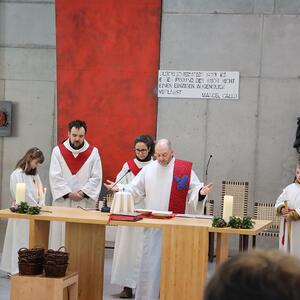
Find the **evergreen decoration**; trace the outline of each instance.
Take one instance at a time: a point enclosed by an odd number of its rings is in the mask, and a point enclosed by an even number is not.
[[[31,206],[26,202],[22,202],[18,205],[17,205],[10,207],[10,210],[17,213],[24,214],[36,215],[40,213],[40,207],[38,206]]]
[[[212,220],[212,227],[226,227],[227,225],[225,221],[222,217],[218,216],[214,216]]]
[[[252,219],[251,217],[247,216],[243,218],[241,226],[242,229],[251,229],[253,228],[255,223]]]
[[[242,224],[242,219],[240,217],[232,216],[231,216],[229,220],[228,225],[229,227],[237,229],[241,228]]]
[[[232,216],[231,215],[228,225],[222,217],[218,216],[214,216],[212,220],[212,227],[230,227],[236,229],[251,229],[253,228],[255,223],[252,219],[252,218],[247,216],[242,219],[240,217]]]

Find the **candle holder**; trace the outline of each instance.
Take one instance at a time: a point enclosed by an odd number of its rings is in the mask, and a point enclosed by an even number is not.
[[[103,201],[103,205],[101,209],[101,212],[106,212],[106,213],[110,212],[110,207],[107,206],[107,201],[105,198]]]
[[[113,194],[109,194],[103,197],[103,204],[101,210],[101,212],[104,212],[109,213],[110,211],[110,206],[107,205],[110,204],[111,204],[112,200],[114,195]],[[99,211],[99,206],[98,209]]]

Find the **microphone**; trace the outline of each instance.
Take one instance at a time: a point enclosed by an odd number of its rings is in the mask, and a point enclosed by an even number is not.
[[[208,170],[208,166],[209,168],[210,161],[213,156],[211,154],[210,156],[207,163],[205,173],[205,182],[207,182]]]
[[[131,171],[132,170],[128,169],[125,174],[114,183],[113,186],[108,189],[107,190],[105,194],[106,194],[114,188],[123,178],[127,176],[127,174],[131,172]],[[110,212],[110,207],[107,206],[107,198],[105,197],[103,201],[103,205],[101,209],[101,212]]]
[[[115,182],[111,188],[107,189],[107,192],[111,191],[125,176],[128,176],[126,175],[132,171],[129,169],[128,169],[124,175],[118,180]]]

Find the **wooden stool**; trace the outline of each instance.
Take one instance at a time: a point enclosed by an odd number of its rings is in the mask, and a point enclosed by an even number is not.
[[[78,300],[78,273],[74,272],[62,277],[58,278],[54,278],[46,277],[43,275],[29,276],[16,274],[11,277],[11,290],[10,288],[11,295],[10,300],[39,300],[41,299],[46,300],[64,300],[64,289],[67,288],[68,295],[67,300]]]

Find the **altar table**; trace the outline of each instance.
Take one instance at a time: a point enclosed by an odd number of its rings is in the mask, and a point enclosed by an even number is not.
[[[217,264],[228,258],[228,234],[256,235],[273,222],[264,220],[255,220],[255,228],[249,229],[213,228],[209,219],[174,218],[170,219],[152,219],[146,218],[137,222],[112,221],[111,225],[116,225],[161,228],[163,233],[162,247],[160,299],[166,300],[173,299],[202,299],[205,285],[208,265],[208,232],[215,232],[217,236]],[[66,221],[66,238],[65,245],[67,250],[70,254],[68,272],[79,272],[78,300],[100,300],[103,296],[105,229],[109,219],[107,214],[96,211],[85,211],[79,208],[51,207],[43,207],[46,212],[42,212],[38,215],[28,215],[12,213],[9,209],[0,210],[0,218],[13,218],[28,219],[30,222],[29,247],[42,246],[47,250],[50,221]]]

